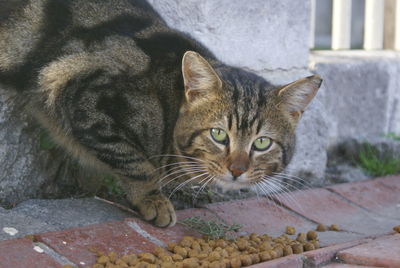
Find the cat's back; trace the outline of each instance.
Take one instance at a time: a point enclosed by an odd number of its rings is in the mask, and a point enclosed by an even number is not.
[[[115,57],[127,60],[137,59],[139,61],[144,61],[146,57],[136,43],[135,38],[147,38],[157,33],[171,31],[147,2],[143,0],[21,0],[13,8],[9,8],[0,19],[0,79],[6,82],[14,83],[21,88],[26,87],[34,82],[36,72],[46,66],[59,59],[66,60],[71,55],[79,56],[83,59],[91,53],[100,53],[107,55],[107,49],[115,54],[119,51],[121,55],[110,55],[109,58]],[[104,59],[98,58],[98,64],[106,64]],[[73,64],[79,66],[79,61]]]

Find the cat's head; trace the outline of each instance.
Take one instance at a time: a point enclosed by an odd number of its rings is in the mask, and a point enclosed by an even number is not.
[[[292,157],[295,144],[295,130],[297,123],[306,107],[315,95],[320,86],[322,79],[318,76],[311,76],[280,87],[274,87],[257,75],[233,67],[221,66],[216,66],[214,70],[207,61],[196,52],[185,52],[182,63],[182,68],[185,90],[185,96],[174,132],[174,142],[177,153],[183,156],[181,167],[193,178],[198,181],[211,181],[225,189],[235,189],[251,187],[284,169]]]

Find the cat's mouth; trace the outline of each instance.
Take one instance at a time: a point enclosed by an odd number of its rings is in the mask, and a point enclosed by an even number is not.
[[[216,185],[220,187],[224,190],[237,190],[245,188],[248,188],[252,186],[252,184],[246,174],[242,174],[241,176],[235,177],[227,175],[218,177],[215,178],[214,183]]]

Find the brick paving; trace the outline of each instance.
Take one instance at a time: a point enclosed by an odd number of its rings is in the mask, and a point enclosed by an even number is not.
[[[400,267],[400,234],[394,234],[396,235],[387,236],[378,238],[372,241],[358,246],[343,250],[338,252],[337,257],[341,260],[347,263],[352,264],[369,266],[388,267]]]
[[[11,240],[2,241],[0,244],[0,267],[9,268],[16,267],[14,268],[23,267],[32,267],[32,263],[36,267],[44,267],[42,268],[51,267],[62,267],[62,265],[58,263],[54,259],[49,256],[38,251],[38,249],[35,250],[35,245],[31,240],[23,238]]]
[[[400,267],[400,234],[395,234],[391,229],[400,223],[400,175],[383,178],[295,192],[290,199],[279,195],[275,199],[275,203],[264,198],[243,200],[212,204],[205,207],[178,211],[178,220],[191,216],[199,216],[206,219],[218,219],[229,224],[238,223],[245,225],[236,235],[243,235],[255,232],[261,234],[266,233],[275,236],[283,233],[286,226],[291,225],[301,232],[314,229],[317,223],[338,224],[342,231],[338,232],[330,231],[318,233],[322,248],[307,252],[253,265],[252,268],[269,268],[276,267],[289,268],[314,267],[337,268]],[[186,235],[199,235],[182,224],[166,229],[159,229],[136,218],[128,218],[123,221],[105,223],[33,235],[34,239],[20,238],[0,242],[0,268],[33,268],[62,267],[66,264],[70,264],[74,267],[87,267],[95,263],[96,256],[92,248],[106,253],[114,251],[123,254],[150,251],[157,246],[164,246],[170,242],[176,242]]]

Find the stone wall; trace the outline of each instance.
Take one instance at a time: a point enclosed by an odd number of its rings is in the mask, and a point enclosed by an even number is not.
[[[24,110],[21,104],[23,101],[15,91],[0,86],[0,204],[7,206],[12,206],[26,199],[45,197],[49,198],[54,197],[68,196],[70,192],[77,188],[76,181],[76,165],[71,165],[71,159],[65,155],[63,151],[53,146],[49,146],[48,136],[44,130]]]
[[[328,115],[327,121],[329,126],[329,145],[334,145],[346,139],[356,137],[360,139],[368,139],[385,135],[391,132],[400,134],[400,53],[391,51],[368,51],[356,50],[354,51],[316,51],[311,54],[310,61],[310,69],[320,74],[324,79],[324,86],[319,95],[319,99],[323,103]]]
[[[400,142],[386,136],[390,133],[400,136],[400,53],[391,51],[354,51],[315,51],[311,53],[310,62],[310,69],[320,74],[324,79],[324,84],[317,98],[323,105],[326,112],[327,138],[325,146],[328,158],[325,176],[319,183],[324,184],[361,180],[367,178],[368,174],[363,173],[354,165],[354,161],[358,158],[361,151],[365,150],[365,143],[370,144],[379,154],[382,159],[389,157],[399,158],[400,152]]]

